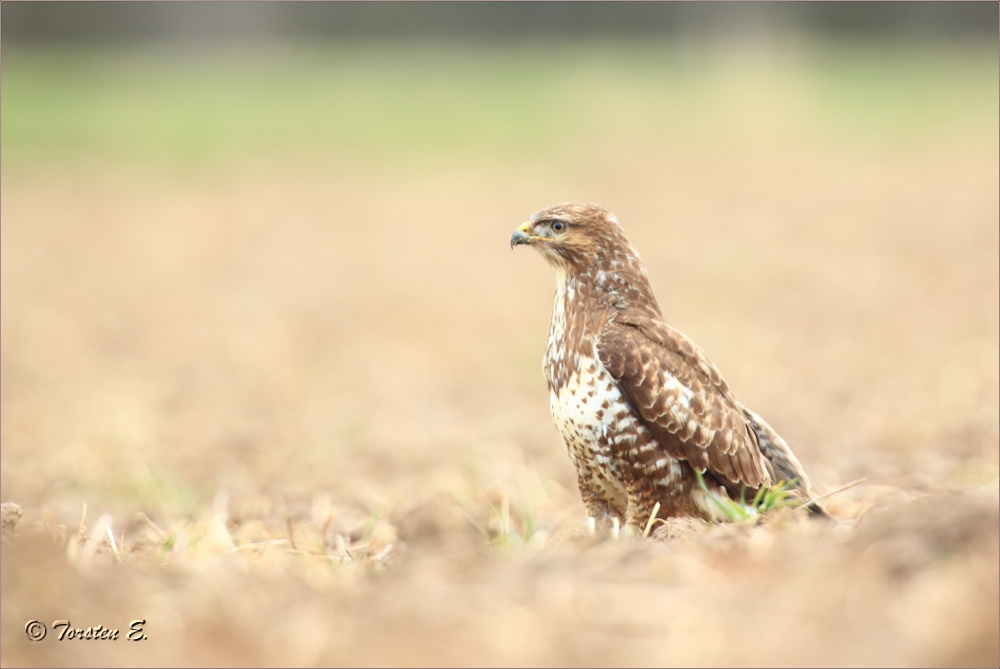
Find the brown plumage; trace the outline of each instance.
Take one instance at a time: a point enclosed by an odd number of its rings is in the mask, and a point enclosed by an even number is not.
[[[711,495],[752,498],[759,488],[794,479],[794,487],[808,496],[809,479],[784,440],[759,416],[742,406],[735,398],[716,367],[692,341],[664,322],[642,263],[614,215],[596,204],[566,203],[538,211],[512,235],[511,245],[529,244],[538,249],[557,273],[557,290],[543,367],[549,389],[552,414],[578,472],[579,487],[589,515],[596,520],[618,519],[634,530],[642,530],[659,502],[658,517],[690,516],[720,520],[720,510]],[[700,486],[694,471],[702,472],[707,492]],[[826,514],[816,505],[813,512]]]

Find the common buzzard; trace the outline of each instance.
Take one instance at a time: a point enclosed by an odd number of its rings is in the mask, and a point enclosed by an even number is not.
[[[550,394],[551,413],[578,473],[579,488],[591,522],[623,522],[630,531],[642,531],[654,514],[662,518],[685,516],[715,520],[724,518],[720,498],[751,499],[760,488],[786,481],[806,497],[810,488],[808,477],[785,441],[759,416],[738,402],[713,363],[692,341],[664,321],[640,258],[613,214],[599,205],[569,202],[538,211],[512,234],[511,247],[526,244],[537,248],[556,272],[557,286],[543,367]],[[810,511],[826,515],[817,504]]]

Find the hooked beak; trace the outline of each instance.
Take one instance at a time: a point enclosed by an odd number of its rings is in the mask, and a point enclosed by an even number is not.
[[[512,250],[516,245],[530,244],[536,241],[554,241],[549,237],[542,237],[529,234],[532,222],[526,221],[513,232],[510,241]]]

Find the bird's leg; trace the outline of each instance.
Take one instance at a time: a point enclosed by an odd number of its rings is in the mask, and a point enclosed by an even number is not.
[[[649,515],[645,508],[647,506],[634,496],[629,495],[625,521],[626,534],[629,536],[639,536],[642,532]]]
[[[599,528],[602,533],[612,530],[613,522],[621,515],[604,497],[603,492],[597,484],[581,470],[578,477],[578,482],[581,494],[588,516],[588,533],[592,536],[596,535]]]
[[[587,521],[588,535],[593,536],[600,534],[607,537],[609,533],[614,533],[614,528],[617,523],[620,526],[619,514],[608,506],[598,507],[587,505]]]
[[[640,487],[631,482],[628,488],[628,502],[625,520],[625,527],[627,536],[645,536],[647,526],[652,530],[655,519],[668,517],[667,509],[670,505],[669,495],[664,496],[658,488]]]

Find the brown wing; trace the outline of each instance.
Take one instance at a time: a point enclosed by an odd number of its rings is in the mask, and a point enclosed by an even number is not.
[[[709,470],[718,477],[753,488],[772,484],[772,471],[760,450],[756,434],[745,417],[742,406],[735,400],[715,366],[693,343],[677,330],[657,319],[646,317],[631,317],[624,321],[620,318],[606,324],[598,341],[598,356],[658,443],[672,456],[686,460],[700,471]]]

